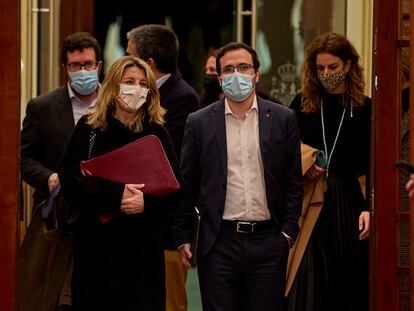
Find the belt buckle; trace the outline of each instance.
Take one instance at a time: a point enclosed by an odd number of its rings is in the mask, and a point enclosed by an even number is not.
[[[238,221],[236,227],[236,231],[240,233],[252,233],[254,231],[254,227],[255,223],[248,222],[242,221]],[[243,225],[250,225],[250,230],[243,230],[240,226]]]

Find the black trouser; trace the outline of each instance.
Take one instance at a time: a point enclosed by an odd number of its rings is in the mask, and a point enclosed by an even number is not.
[[[237,311],[241,310],[252,311],[276,311],[283,310],[286,268],[289,250],[287,241],[280,231],[276,226],[251,233],[241,233],[236,231],[234,226],[222,225],[221,231],[215,245],[210,253],[205,258],[201,258],[198,264],[198,270],[202,302],[204,311]]]

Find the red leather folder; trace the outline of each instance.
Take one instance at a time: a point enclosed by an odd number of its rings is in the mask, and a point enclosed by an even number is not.
[[[160,141],[155,135],[148,135],[103,155],[81,162],[81,169],[84,174],[98,177],[127,184],[138,184],[142,183],[146,185],[141,190],[144,194],[153,195],[164,195],[181,189],[179,185]]]

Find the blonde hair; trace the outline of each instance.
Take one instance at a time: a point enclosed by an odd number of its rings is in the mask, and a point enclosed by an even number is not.
[[[312,42],[306,50],[304,63],[302,70],[302,111],[308,113],[317,111],[320,107],[319,94],[324,90],[318,79],[316,61],[317,55],[321,53],[328,53],[340,58],[345,65],[350,60],[350,68],[346,75],[346,79],[347,87],[344,95],[346,99],[351,99],[354,106],[360,106],[364,104],[365,97],[364,93],[365,87],[365,83],[363,77],[363,70],[358,62],[359,56],[355,49],[348,39],[342,35],[334,33],[328,33],[319,36]],[[345,100],[344,104],[348,101]]]
[[[143,121],[146,115],[149,121],[162,125],[164,122],[165,109],[161,107],[160,101],[160,97],[155,78],[150,68],[145,61],[133,56],[124,56],[113,63],[106,75],[98,94],[97,103],[94,109],[89,112],[88,117],[87,124],[94,128],[103,130],[107,130],[107,118],[109,113],[114,115],[116,107],[114,98],[119,95],[120,89],[119,84],[126,69],[130,67],[136,67],[144,71],[147,82],[147,86],[149,90],[146,103],[137,111],[135,116],[126,126],[135,133],[143,130]]]

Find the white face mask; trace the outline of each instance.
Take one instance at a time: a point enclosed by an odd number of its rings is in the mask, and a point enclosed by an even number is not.
[[[137,111],[146,101],[149,90],[148,88],[143,87],[139,85],[120,84],[120,93],[119,95],[123,102],[124,102],[126,110],[131,111]]]

